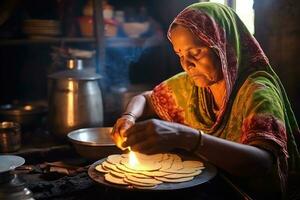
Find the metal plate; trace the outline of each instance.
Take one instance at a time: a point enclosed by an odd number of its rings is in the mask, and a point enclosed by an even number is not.
[[[202,173],[194,177],[194,179],[190,181],[178,183],[164,183],[157,185],[157,187],[149,189],[144,189],[147,191],[163,191],[176,190],[189,188],[193,187],[198,186],[212,179],[216,176],[217,172],[217,168],[207,162],[206,162],[202,160],[199,161],[203,162],[206,168],[202,170]],[[107,159],[105,158],[94,163],[89,167],[88,172],[89,177],[96,182],[102,185],[119,189],[136,191],[137,190],[144,190],[142,189],[134,188],[131,186],[126,186],[114,184],[107,182],[104,177],[104,173],[101,173],[96,170],[95,171],[95,167]],[[187,160],[187,156],[180,156],[184,159],[182,160]],[[199,158],[196,159],[199,160]]]
[[[18,167],[24,164],[25,163],[25,159],[19,156],[9,155],[0,155],[0,173],[5,172],[7,172],[13,170]]]

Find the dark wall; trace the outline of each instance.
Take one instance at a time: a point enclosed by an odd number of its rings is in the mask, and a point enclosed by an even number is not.
[[[272,66],[281,79],[283,84],[285,87],[299,123],[300,118],[300,85],[299,81],[300,73],[300,61],[299,57],[300,47],[300,28],[299,24],[300,18],[300,0],[255,0],[254,9],[255,7],[255,20],[256,37],[262,46],[269,59]]]
[[[137,11],[142,7],[146,7],[148,15],[157,23],[161,30],[163,38],[159,45],[148,48],[140,47],[128,50],[123,48],[107,49],[107,68],[111,70],[116,68],[117,73],[109,71],[110,85],[121,79],[126,79],[130,78],[131,83],[136,84],[156,84],[182,70],[177,57],[174,53],[170,44],[166,37],[166,32],[169,25],[175,16],[188,5],[198,1],[194,0],[181,1],[175,0],[124,0],[120,1],[116,0],[109,0],[116,10],[121,9],[126,11],[133,8]],[[34,100],[45,99],[47,95],[47,75],[51,68],[53,61],[51,57],[53,53],[52,47],[60,47],[65,44],[32,44],[30,43],[23,45],[0,45],[0,87],[1,91],[0,96],[0,104],[5,103],[9,103],[15,100]],[[27,39],[27,35],[22,32],[22,24],[25,19],[37,18],[40,19],[62,19],[62,31],[64,37],[71,36],[80,36],[72,31],[74,27],[72,17],[80,16],[83,7],[88,0],[69,0],[61,1],[45,0],[46,1],[33,0],[23,1],[15,0],[0,1],[0,11],[5,11],[0,13],[0,40],[21,39]],[[112,66],[110,59],[115,60],[119,58],[127,58],[134,57],[131,62],[127,59],[125,68],[118,63]],[[126,76],[127,71],[127,67],[130,68],[128,76],[120,78],[119,76]],[[139,59],[134,55],[134,51],[138,51]],[[83,44],[79,44],[77,48],[81,48]],[[2,17],[7,14],[7,19]]]

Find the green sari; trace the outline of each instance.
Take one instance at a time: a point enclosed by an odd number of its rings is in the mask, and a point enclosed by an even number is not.
[[[197,87],[185,72],[178,74],[163,82],[154,88],[151,98],[155,110],[159,117],[165,120],[184,124],[214,136],[240,143],[255,146],[269,151],[274,156],[273,178],[281,192],[285,193],[289,174],[299,173],[300,165],[300,157],[296,141],[300,134],[298,126],[285,91],[278,77],[271,67],[268,60],[256,40],[249,32],[234,11],[224,5],[212,3],[196,3],[183,10],[174,20],[170,27],[174,24],[182,25],[188,28],[202,41],[216,52],[220,59],[223,73],[226,84],[226,94],[222,106],[219,110],[214,109],[214,100],[210,89]]]

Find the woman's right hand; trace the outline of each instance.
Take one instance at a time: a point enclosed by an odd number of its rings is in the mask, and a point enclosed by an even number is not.
[[[127,139],[124,138],[124,134],[126,130],[127,130],[135,124],[135,118],[129,115],[123,115],[117,120],[114,126],[111,134],[112,138],[118,147],[123,150],[127,148],[122,147],[122,143]]]

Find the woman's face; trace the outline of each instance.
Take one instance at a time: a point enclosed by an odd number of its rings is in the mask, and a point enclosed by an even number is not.
[[[197,86],[202,87],[207,87],[212,85],[223,79],[223,74],[221,68],[219,59],[215,52],[211,48],[204,46],[198,38],[188,29],[182,26],[178,25],[172,28],[170,36],[174,51],[180,57],[180,61],[183,68],[188,74]]]

